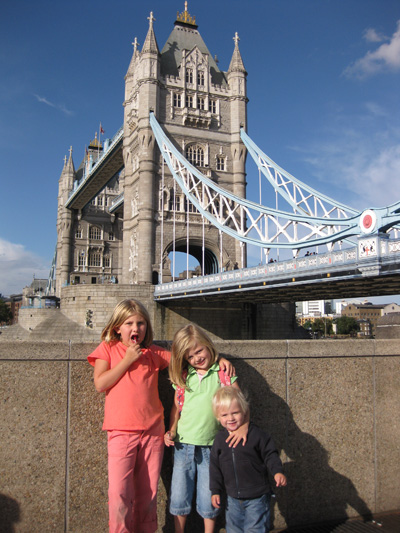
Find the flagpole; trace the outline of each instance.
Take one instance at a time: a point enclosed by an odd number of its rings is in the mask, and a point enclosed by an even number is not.
[[[101,123],[100,121],[99,130],[99,135],[98,150],[98,160],[99,158],[100,145],[101,139]]]

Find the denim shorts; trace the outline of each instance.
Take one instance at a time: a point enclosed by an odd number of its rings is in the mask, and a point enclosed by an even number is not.
[[[195,487],[196,485],[196,509],[198,513],[202,518],[213,519],[219,514],[219,510],[214,508],[211,503],[211,492],[209,488],[209,473],[210,453],[211,447],[207,446],[198,446],[182,443],[175,443],[174,456],[174,462],[171,486],[170,511],[172,515],[184,516],[190,513],[192,506],[192,501]],[[196,482],[196,473],[197,475],[197,485]]]
[[[226,529],[227,533],[269,533],[270,509],[270,494],[265,494],[257,498],[251,499],[238,499],[228,496],[227,500],[226,515]]]

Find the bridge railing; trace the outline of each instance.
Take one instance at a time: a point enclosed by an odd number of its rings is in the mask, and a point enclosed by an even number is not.
[[[209,275],[178,280],[156,285],[154,294],[155,298],[167,295],[182,294],[182,292],[192,292],[218,288],[227,285],[236,284],[240,286],[259,281],[278,280],[289,276],[296,277],[313,273],[332,273],[336,270],[343,270],[343,267],[359,264],[361,269],[363,264],[379,261],[383,262],[397,261],[400,253],[400,240],[396,241],[381,237],[374,237],[370,239],[360,239],[357,246],[321,254],[312,254],[289,260],[258,265],[242,269],[227,271]]]

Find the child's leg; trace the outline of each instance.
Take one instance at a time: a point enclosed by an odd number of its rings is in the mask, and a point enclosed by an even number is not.
[[[185,526],[187,518],[187,516],[178,515],[174,517],[175,533],[184,533]]]
[[[249,500],[243,500],[245,512],[244,517],[244,531],[250,531],[256,533],[269,533],[269,521],[270,509],[269,505],[270,501],[270,495],[265,494],[257,498]]]
[[[132,503],[134,495],[133,474],[135,466],[137,453],[137,448],[139,441],[139,433],[134,433],[114,431],[108,431],[108,467],[109,487],[108,491],[109,503],[109,531],[113,533],[124,533],[132,530]]]
[[[214,532],[215,524],[216,519],[204,519],[204,533],[212,533]]]
[[[176,517],[175,523],[175,527],[180,527],[180,523],[184,525],[187,516],[190,512],[194,490],[196,467],[194,460],[194,455],[195,445],[176,443],[174,451],[174,461],[171,485],[170,508],[170,513]]]
[[[244,523],[245,511],[243,505],[244,500],[239,500],[228,496],[226,506],[226,529],[228,533],[241,533],[246,530],[244,528]]]
[[[162,423],[162,431],[160,435],[142,432],[138,449],[136,464],[134,472],[134,484],[133,521],[133,531],[139,531],[142,533],[154,533],[157,529],[157,493],[164,450],[164,427]]]
[[[211,492],[209,488],[209,474],[210,452],[211,447],[205,446],[196,446],[195,458],[197,469],[197,503],[196,507],[197,511],[204,520],[205,533],[212,533],[214,530],[216,517],[217,517],[220,511],[212,506],[211,499]]]

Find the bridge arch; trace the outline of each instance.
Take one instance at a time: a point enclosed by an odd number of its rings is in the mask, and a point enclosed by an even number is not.
[[[203,241],[201,237],[191,236],[188,245],[185,237],[179,238],[175,240],[175,246],[172,240],[164,249],[164,257],[168,256],[174,251],[189,255],[197,260],[200,266],[201,270],[205,275],[217,273],[221,271],[220,258],[220,250],[217,242],[214,242],[209,239],[204,239],[204,257],[203,254]],[[229,257],[225,249],[222,252],[222,264],[223,266],[229,263]],[[172,262],[171,264],[171,275],[174,275]],[[175,271],[175,277],[181,272]],[[185,266],[183,270],[187,270]]]

